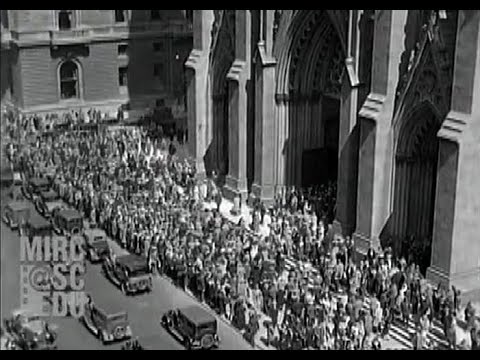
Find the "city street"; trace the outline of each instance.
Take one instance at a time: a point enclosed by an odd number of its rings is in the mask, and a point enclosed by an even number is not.
[[[160,326],[161,315],[172,308],[192,305],[196,301],[187,294],[177,288],[164,278],[154,277],[154,290],[149,294],[127,297],[101,274],[101,265],[89,265],[85,279],[87,292],[92,295],[94,301],[111,302],[127,311],[133,332],[143,346],[150,349],[180,350],[184,347],[179,343]],[[19,307],[20,292],[19,287],[20,282],[19,273],[19,254],[20,250],[18,233],[11,231],[2,221],[1,228],[1,319],[8,317],[12,310]],[[122,343],[104,346],[77,320],[70,318],[54,318],[50,321],[59,326],[59,334],[58,343],[59,349],[120,349]],[[231,350],[247,350],[252,349],[237,331],[219,319],[218,323],[221,342],[220,349]],[[9,201],[2,189],[2,207]],[[122,250],[114,246],[114,250],[117,252]],[[32,211],[35,211],[33,205],[31,205]]]

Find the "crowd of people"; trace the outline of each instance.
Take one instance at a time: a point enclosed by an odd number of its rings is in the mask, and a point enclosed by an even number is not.
[[[13,138],[25,139],[26,134],[39,133],[53,130],[58,127],[86,124],[99,124],[107,120],[114,118],[118,120],[123,119],[123,111],[119,108],[116,115],[112,116],[108,113],[95,108],[91,108],[84,112],[82,109],[72,110],[59,113],[49,113],[41,115],[37,114],[28,115],[20,115],[12,110],[5,111],[1,116],[6,125],[6,132]]]
[[[28,176],[43,176],[41,168],[52,166],[56,169],[54,187],[64,199],[83,213],[91,224],[104,228],[109,236],[131,252],[145,256],[151,269],[169,277],[178,285],[208,304],[240,330],[253,345],[261,325],[267,326],[267,343],[280,349],[381,349],[393,323],[406,327],[412,322],[417,330],[411,340],[412,348],[434,348],[429,335],[433,321],[440,321],[450,347],[456,348],[455,330],[456,314],[459,309],[459,291],[442,287],[434,288],[423,279],[418,265],[396,257],[391,249],[370,249],[365,259],[357,260],[351,238],[334,238],[332,226],[336,191],[334,183],[310,189],[287,189],[278,195],[270,208],[259,202],[254,206],[251,223],[242,217],[237,223],[229,220],[219,211],[222,200],[221,191],[212,179],[197,180],[194,166],[185,160],[177,158],[174,146],[164,138],[151,138],[148,131],[137,128],[83,133],[61,132],[40,137],[34,145],[26,146],[13,158]],[[478,324],[470,306],[469,321],[473,346],[478,346]],[[263,312],[270,320],[263,324],[259,323]]]

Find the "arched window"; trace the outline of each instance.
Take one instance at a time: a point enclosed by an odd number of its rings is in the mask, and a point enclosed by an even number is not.
[[[61,99],[65,99],[78,98],[80,94],[79,87],[79,71],[78,67],[76,63],[72,61],[67,61],[61,65],[60,70],[60,87]]]

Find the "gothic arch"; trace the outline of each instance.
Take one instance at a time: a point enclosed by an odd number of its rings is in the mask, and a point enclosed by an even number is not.
[[[402,253],[421,266],[423,271],[430,265],[430,261],[433,227],[439,142],[437,136],[443,118],[437,108],[428,100],[423,100],[404,116],[396,138],[395,159],[395,179],[392,224],[390,235],[393,239],[397,251]]]
[[[277,137],[276,148],[276,183],[286,185],[312,185],[327,181],[327,177],[331,180],[336,179],[336,168],[338,160],[338,132],[340,105],[340,91],[345,69],[344,63],[346,51],[346,26],[349,13],[324,10],[304,11],[304,10],[283,12],[274,51],[278,61],[276,76],[276,101],[275,118]],[[318,168],[317,164],[309,163],[322,156],[327,156],[327,151],[333,163],[322,169],[323,173],[330,172],[324,179],[320,173],[307,177],[307,172],[303,176],[302,171],[307,168]]]
[[[278,61],[277,70],[276,89],[276,93],[284,95],[289,94],[290,86],[295,80],[290,77],[296,73],[290,69],[296,69],[298,64],[299,56],[306,43],[314,45],[313,48],[308,49],[310,57],[306,59],[312,64],[315,64],[321,55],[326,56],[324,44],[332,41],[333,36],[332,31],[336,36],[335,40],[344,55],[346,52],[346,40],[347,36],[346,29],[340,22],[346,22],[348,17],[340,21],[341,17],[335,11],[329,10],[301,10],[299,11],[285,12],[280,23],[278,46],[275,50]],[[327,37],[323,36],[318,36],[318,32],[327,31]],[[318,42],[311,43],[316,33]],[[280,43],[284,45],[280,47]]]
[[[436,107],[428,100],[424,100],[418,104],[405,115],[397,136],[395,154],[402,156],[411,156],[420,143],[422,138],[422,136],[429,127],[434,126],[440,128],[442,115]],[[424,120],[422,118],[422,114],[431,114],[432,116]],[[418,119],[422,119],[424,121],[415,121]]]

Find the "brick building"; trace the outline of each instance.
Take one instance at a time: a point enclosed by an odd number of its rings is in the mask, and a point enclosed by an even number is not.
[[[24,113],[62,112],[67,109],[88,109],[92,107],[115,113],[120,105],[131,113],[153,109],[159,105],[170,105],[184,110],[184,95],[185,91],[183,65],[191,49],[193,39],[190,11],[182,10],[2,10],[2,52],[1,56],[2,104],[11,103]]]

